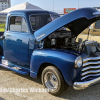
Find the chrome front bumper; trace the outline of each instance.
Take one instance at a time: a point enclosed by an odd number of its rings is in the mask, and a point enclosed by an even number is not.
[[[89,81],[81,82],[74,82],[73,87],[75,90],[79,90],[84,89],[88,87],[96,84],[100,82],[100,77],[97,78]]]
[[[100,74],[100,56],[98,57],[91,57],[83,59],[83,64],[82,68],[81,79],[80,80],[82,81],[78,82],[79,81],[74,82],[73,87],[75,90],[79,90],[84,89],[88,87],[96,84],[100,82],[100,76],[99,78]],[[83,81],[87,79],[91,79],[91,80],[87,81]],[[92,79],[90,78],[94,78],[92,77],[98,77],[96,78]]]

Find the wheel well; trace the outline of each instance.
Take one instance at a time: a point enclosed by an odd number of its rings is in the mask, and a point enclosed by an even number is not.
[[[49,63],[45,63],[41,64],[41,65],[39,69],[38,74],[38,75],[36,76],[41,77],[42,71],[48,66],[53,66],[58,69],[62,76],[64,78],[60,70],[56,65]]]

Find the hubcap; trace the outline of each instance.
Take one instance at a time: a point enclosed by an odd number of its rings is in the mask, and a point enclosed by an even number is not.
[[[55,74],[51,72],[47,72],[44,77],[45,84],[47,87],[48,88],[53,91],[55,91],[58,87],[58,80]]]

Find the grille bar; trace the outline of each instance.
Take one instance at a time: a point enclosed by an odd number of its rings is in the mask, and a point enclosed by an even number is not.
[[[100,60],[99,62],[100,58],[100,57],[91,57],[83,59],[83,65],[82,72],[81,77],[82,75],[81,80],[85,79],[89,77],[89,78],[95,76],[100,76]]]
[[[94,64],[92,65],[100,64],[100,61],[96,61],[98,62],[88,62],[83,64],[83,67],[90,65]]]
[[[91,76],[93,77],[94,76],[100,76],[100,72],[99,74],[90,74],[81,78],[81,80],[85,79]]]
[[[96,69],[96,70],[100,69],[100,65],[96,66],[89,66],[82,69],[82,71],[88,71],[86,70]]]
[[[83,59],[83,62],[91,60],[95,60],[93,61],[98,60],[100,60],[100,57],[91,57]]]
[[[84,76],[88,74],[93,74],[100,73],[100,70],[95,70],[97,71],[92,70],[91,71],[87,71],[83,73],[82,72],[82,76]]]

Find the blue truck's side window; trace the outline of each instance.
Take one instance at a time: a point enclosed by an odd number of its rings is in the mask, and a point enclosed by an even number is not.
[[[27,24],[24,18],[22,18],[22,26],[21,31],[24,32],[28,32]]]
[[[22,17],[17,16],[14,16],[10,17],[10,25],[9,30],[12,31],[24,32],[28,32],[28,30],[26,22],[24,18]]]
[[[10,28],[9,26],[10,29],[8,30],[13,31],[21,31],[21,25],[22,17],[19,17],[13,16],[11,17],[10,18]]]
[[[34,16],[30,16],[31,25],[34,26],[36,25],[36,18]]]

